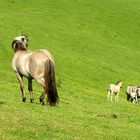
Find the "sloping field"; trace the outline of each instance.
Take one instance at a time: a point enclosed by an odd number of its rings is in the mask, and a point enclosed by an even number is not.
[[[128,84],[132,84],[136,85],[140,84],[140,1],[138,0],[37,0],[0,0],[0,140],[136,140],[140,139],[140,105],[135,105],[126,101],[125,91]],[[29,101],[29,94],[27,88],[27,82],[25,78],[24,80],[27,98],[26,104],[21,102],[21,95],[16,77],[11,67],[11,61],[13,56],[13,52],[11,48],[11,43],[14,37],[21,33],[28,35],[29,41],[29,49],[32,50],[43,48],[49,50],[55,58],[56,62],[56,76],[58,91],[60,99],[59,106],[55,107],[43,106],[39,105],[39,97],[43,89],[34,81],[34,96],[35,100],[32,105]],[[107,101],[107,86],[111,83],[115,83],[119,80],[123,80],[124,84],[120,94],[119,103]]]

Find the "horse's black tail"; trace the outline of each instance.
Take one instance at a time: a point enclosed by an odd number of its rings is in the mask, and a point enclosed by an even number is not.
[[[55,77],[54,64],[49,58],[46,62],[45,67],[45,76],[44,74],[45,82],[45,86],[46,84],[45,91],[46,92],[48,99],[48,104],[51,106],[55,106],[59,101],[59,99],[57,91]]]

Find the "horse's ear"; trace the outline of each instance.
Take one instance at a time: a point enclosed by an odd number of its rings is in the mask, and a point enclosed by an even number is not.
[[[15,52],[15,46],[16,40],[13,40],[12,45],[11,43],[12,46],[12,48]]]
[[[28,37],[26,37],[27,43],[29,41]]]
[[[27,42],[29,41],[28,36],[26,35],[23,36],[25,37]]]
[[[24,34],[20,36],[24,36],[27,40],[28,39],[28,35]]]
[[[17,40],[14,40],[12,43],[12,48],[15,53],[18,49],[19,49],[20,45],[19,41],[18,43]]]

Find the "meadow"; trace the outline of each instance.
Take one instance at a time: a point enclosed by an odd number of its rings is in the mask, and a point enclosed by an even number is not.
[[[0,0],[0,140],[87,140],[138,140],[140,137],[140,106],[126,101],[126,88],[129,84],[140,85],[139,75],[140,77],[140,40],[140,0],[51,0],[41,0],[37,1],[33,0]],[[54,56],[56,63],[56,79],[58,92],[60,100],[58,107],[41,106],[39,102],[39,98],[43,89],[34,81],[33,86],[34,91],[33,94],[35,99],[34,103],[29,103],[29,94],[27,88],[27,80],[24,79],[27,100],[26,103],[21,102],[21,94],[18,82],[11,66],[12,58],[14,54],[12,50],[11,44],[15,36],[22,34],[27,35],[29,40],[29,50],[33,50],[41,48],[49,50]],[[121,79],[124,83],[119,98],[119,102],[107,101],[107,88],[110,83],[115,83]]]

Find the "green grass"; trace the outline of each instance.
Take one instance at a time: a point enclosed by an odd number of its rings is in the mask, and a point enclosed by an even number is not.
[[[139,0],[52,0],[42,0],[38,1],[32,0],[0,0],[0,140],[76,140],[138,140],[140,136],[140,105],[135,105],[126,101],[125,91],[128,84],[139,85],[139,69],[140,63],[139,58],[140,44],[139,40],[140,34],[140,4]],[[33,104],[29,103],[29,94],[27,90],[27,82],[25,78],[24,80],[27,98],[27,103],[21,103],[21,95],[16,77],[11,67],[11,62],[13,55],[11,47],[11,43],[14,37],[21,33],[28,35],[29,41],[29,49],[32,50],[43,48],[49,50],[55,58],[56,62],[56,76],[60,101],[59,106],[55,107],[43,106],[39,105],[39,97],[42,91],[40,86],[34,82],[34,95],[35,101]],[[114,83],[119,80],[123,80],[124,84],[120,94],[119,103],[108,102],[106,98],[107,94],[107,87],[109,83]]]

